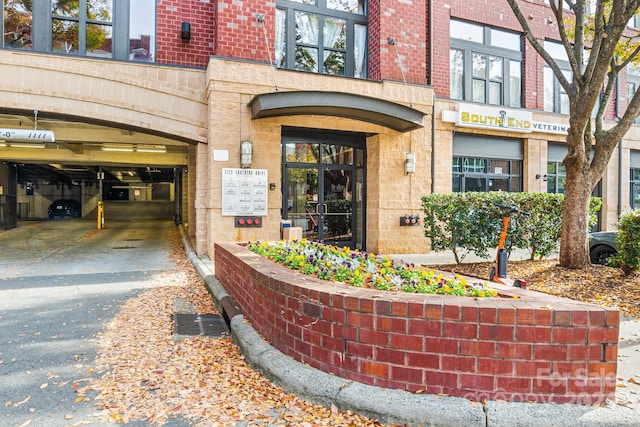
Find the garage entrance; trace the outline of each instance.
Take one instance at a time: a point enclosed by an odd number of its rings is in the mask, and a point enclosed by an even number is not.
[[[172,219],[178,223],[182,221],[183,174],[187,165],[188,142],[131,130],[87,123],[72,122],[59,119],[35,119],[25,115],[0,115],[0,129],[20,129],[34,126],[54,132],[55,142],[0,140],[0,228],[11,228],[17,226],[18,221],[66,218],[95,219],[98,201],[105,201],[105,218],[128,215],[139,219]]]

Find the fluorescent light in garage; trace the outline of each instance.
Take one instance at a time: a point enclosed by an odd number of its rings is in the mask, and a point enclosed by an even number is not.
[[[167,151],[166,147],[161,145],[138,145],[136,148],[137,153],[138,152],[155,153],[166,153]]]
[[[46,148],[46,145],[42,144],[35,144],[19,143],[9,142],[11,143],[6,143],[0,144],[0,146],[4,146],[16,148],[35,148],[42,149]]]
[[[103,151],[108,151],[127,152],[132,152],[134,151],[133,146],[129,145],[103,145],[102,148]]]

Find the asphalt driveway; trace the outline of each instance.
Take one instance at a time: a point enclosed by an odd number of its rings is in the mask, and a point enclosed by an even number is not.
[[[105,230],[95,230],[95,221],[66,219],[23,223],[17,228],[0,233],[0,372],[0,403],[3,408],[0,425],[66,426],[88,419],[97,411],[94,402],[79,399],[75,391],[93,375],[98,375],[90,369],[97,350],[96,335],[119,310],[120,305],[143,289],[152,286],[156,275],[175,268],[169,258],[169,234],[176,231],[172,221],[145,220],[135,221],[111,221]]]

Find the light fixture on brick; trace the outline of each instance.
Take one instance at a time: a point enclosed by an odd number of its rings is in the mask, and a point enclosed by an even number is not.
[[[190,23],[185,21],[186,22],[182,22],[181,27],[181,38],[182,42],[186,43],[190,41],[191,35]]]

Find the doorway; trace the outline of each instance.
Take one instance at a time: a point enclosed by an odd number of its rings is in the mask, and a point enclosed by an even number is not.
[[[320,131],[310,132],[287,128],[283,130],[282,146],[283,166],[283,195],[282,218],[291,222],[292,227],[300,227],[304,238],[315,241],[358,249],[365,249],[365,136],[360,134]]]

